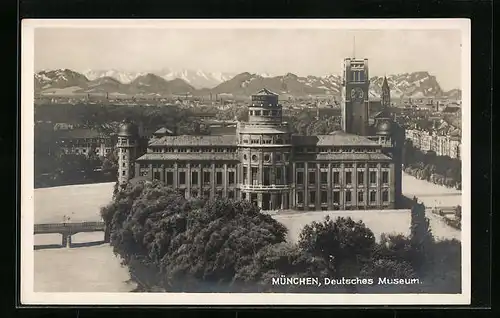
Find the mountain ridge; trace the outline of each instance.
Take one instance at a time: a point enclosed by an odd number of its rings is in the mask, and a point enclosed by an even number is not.
[[[276,76],[246,72],[237,74],[228,79],[229,73],[218,73],[210,76],[198,70],[198,75],[209,78],[211,83],[219,83],[212,87],[200,87],[200,81],[195,85],[189,81],[188,72],[180,73],[165,69],[158,72],[139,72],[126,74],[111,70],[100,73],[87,71],[87,75],[68,69],[42,70],[34,74],[35,92],[53,92],[58,90],[71,88],[72,93],[144,94],[161,96],[176,94],[191,94],[195,95],[214,94],[227,94],[235,96],[247,96],[264,87],[283,95],[298,96],[332,95],[340,96],[342,84],[341,76],[333,74],[322,76],[299,76],[292,73]],[[444,91],[439,84],[435,76],[426,71],[386,75],[391,92],[391,97],[396,98],[408,97],[413,98],[438,97],[461,98],[461,90],[455,89]],[[369,93],[372,98],[379,98],[384,77],[380,76],[370,77],[370,89]],[[184,77],[173,77],[180,74]],[[218,76],[217,80],[213,79]]]

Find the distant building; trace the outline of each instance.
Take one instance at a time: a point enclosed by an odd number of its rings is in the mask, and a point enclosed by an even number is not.
[[[111,152],[115,145],[114,136],[109,136],[108,134],[102,133],[92,129],[80,128],[64,130],[59,130],[58,144],[63,153],[68,154],[94,155],[101,156],[105,156]]]
[[[343,130],[328,135],[308,136],[294,135],[288,124],[282,120],[282,107],[278,102],[278,95],[266,89],[262,89],[253,95],[248,109],[249,121],[237,123],[235,134],[203,136],[166,136],[150,140],[145,153],[140,153],[137,141],[138,128],[130,123],[124,123],[118,132],[119,162],[119,184],[124,185],[133,178],[157,179],[176,189],[186,197],[223,197],[250,200],[264,210],[289,209],[310,210],[391,209],[397,206],[401,197],[401,171],[403,134],[401,139],[401,129],[387,112],[380,113],[371,126],[368,122],[368,85],[367,60],[352,60],[346,66],[344,74],[344,98],[342,108]]]
[[[442,111],[443,114],[455,114],[461,111],[461,107],[459,106],[452,106],[451,105],[444,107],[444,109]]]
[[[416,128],[406,130],[406,139],[410,140],[415,148],[419,149],[424,152],[433,151],[439,156],[448,156],[454,159],[461,159],[461,133],[460,129],[454,128],[449,125],[443,125],[444,127],[430,131]]]

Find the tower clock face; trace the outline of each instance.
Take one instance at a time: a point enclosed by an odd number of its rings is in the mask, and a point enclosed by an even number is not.
[[[364,96],[364,93],[362,89],[358,87],[354,87],[356,88],[351,89],[350,93],[351,97],[351,99],[358,100],[362,100]]]

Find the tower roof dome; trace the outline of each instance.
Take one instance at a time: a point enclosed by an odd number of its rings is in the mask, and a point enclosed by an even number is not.
[[[127,120],[125,120],[121,125],[119,128],[118,132],[118,136],[129,137],[138,136],[138,126],[131,122]]]
[[[377,126],[377,135],[391,135],[392,133],[392,123],[389,121],[381,121]]]

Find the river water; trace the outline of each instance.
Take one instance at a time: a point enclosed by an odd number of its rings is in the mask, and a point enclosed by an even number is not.
[[[121,266],[119,258],[115,257],[109,244],[99,243],[103,238],[103,232],[81,233],[73,236],[73,244],[80,247],[67,248],[53,247],[53,245],[61,244],[61,235],[35,235],[35,244],[37,248],[34,252],[34,292],[129,292],[136,288],[134,284],[129,282],[129,275],[127,269]],[[101,183],[103,184],[80,185],[35,189],[35,223],[62,222],[65,216],[76,222],[87,221],[100,221],[99,208],[110,202],[114,183]],[[403,180],[403,193],[409,197],[417,196],[427,206],[452,206],[461,204],[461,195],[460,191],[443,187],[420,180],[405,174]],[[346,216],[363,219],[374,232],[377,237],[382,233],[397,232],[407,234],[410,221],[408,212],[374,212],[370,216],[366,210],[357,215],[355,211],[345,211]],[[325,212],[291,215],[275,216],[288,227],[290,232],[289,237],[292,241],[296,240],[303,225],[325,217]],[[435,216],[429,215],[433,232],[438,238],[460,238],[460,232],[448,226]],[[337,211],[334,215],[339,215],[343,212]],[[91,246],[80,246],[86,244]]]

